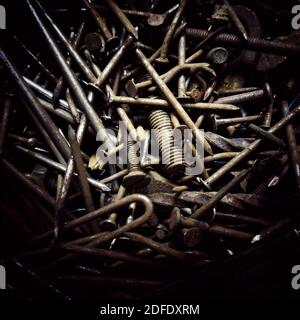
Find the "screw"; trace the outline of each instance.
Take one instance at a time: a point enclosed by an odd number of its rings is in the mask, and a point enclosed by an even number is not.
[[[158,142],[162,158],[162,162],[165,166],[166,170],[170,173],[175,174],[180,174],[185,167],[183,160],[182,150],[175,144],[174,137],[174,132],[170,116],[165,111],[161,110],[157,110],[151,112],[149,116],[149,121],[152,129],[155,129],[155,135]]]
[[[225,48],[221,47],[217,47],[212,49],[207,53],[207,58],[212,64],[216,65],[216,66],[225,64],[228,60],[229,58],[229,54],[227,50]]]
[[[285,43],[277,41],[271,41],[263,39],[249,37],[247,41],[242,41],[239,37],[232,34],[225,33],[221,33],[215,37],[212,41],[213,43],[223,45],[227,45],[239,48],[255,50],[256,51],[280,55],[298,55],[300,52],[300,46],[295,45],[290,43]],[[189,28],[186,28],[186,35],[191,38],[204,39],[208,37],[209,33],[205,30]]]
[[[136,54],[159,88],[165,96],[170,104],[181,118],[186,125],[192,130],[194,135],[196,139],[200,142],[204,140],[204,148],[208,154],[214,154],[208,142],[204,139],[203,135],[195,125],[190,117],[185,111],[181,105],[177,100],[171,91],[160,77],[156,71],[149,62],[142,52],[138,49],[136,49]]]
[[[124,177],[122,181],[122,185],[126,188],[137,188],[144,187],[150,183],[151,179],[146,173],[142,171],[139,163],[139,159],[136,153],[136,149],[134,145],[132,140],[129,138],[127,142],[128,167],[129,173]]]

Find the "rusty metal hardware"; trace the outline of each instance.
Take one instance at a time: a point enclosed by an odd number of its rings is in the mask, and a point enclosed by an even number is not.
[[[254,253],[267,243],[270,247],[287,234],[300,229],[297,209],[300,201],[299,137],[300,113],[299,76],[295,65],[300,46],[298,33],[285,34],[291,27],[286,11],[278,12],[257,1],[217,1],[104,0],[83,0],[61,6],[54,1],[25,0],[22,24],[16,22],[12,33],[4,31],[0,43],[0,169],[2,178],[0,182],[0,243],[5,244],[1,257],[32,276],[32,280],[45,283],[44,290],[66,298],[86,294],[96,298],[119,297],[140,298],[146,293],[198,272],[210,273],[208,279],[214,279],[216,267],[223,264],[235,266],[240,258]],[[276,14],[276,20],[270,17],[265,12]],[[99,284],[106,289],[99,291]]]

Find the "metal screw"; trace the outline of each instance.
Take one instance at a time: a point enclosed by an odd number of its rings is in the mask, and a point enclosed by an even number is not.
[[[247,41],[242,41],[239,37],[232,34],[225,33],[221,33],[214,38],[212,42],[218,44],[231,46],[240,48],[256,50],[257,51],[281,55],[296,55],[300,53],[300,46],[295,45],[290,43],[284,43],[277,41],[271,41],[263,39],[249,37]],[[208,37],[209,33],[205,30],[189,28],[186,28],[186,35],[191,38],[204,39]]]
[[[123,178],[122,183],[125,188],[137,188],[144,187],[150,183],[151,179],[146,173],[142,171],[139,163],[139,159],[136,153],[136,149],[134,145],[132,140],[129,138],[127,142],[128,167],[129,173]]]
[[[158,142],[162,157],[162,162],[165,166],[166,170],[170,173],[175,174],[180,174],[183,170],[185,166],[183,159],[182,150],[175,144],[173,131],[174,132],[171,120],[169,116],[165,111],[161,110],[157,110],[151,112],[149,116],[150,125],[155,131],[156,138]]]

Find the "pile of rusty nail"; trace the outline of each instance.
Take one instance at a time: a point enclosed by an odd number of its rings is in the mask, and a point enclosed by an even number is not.
[[[5,258],[18,269],[26,270],[49,291],[71,297],[75,286],[81,292],[110,297],[134,297],[173,281],[187,271],[192,272],[217,261],[228,259],[282,233],[297,231],[297,206],[299,202],[300,180],[298,136],[300,105],[298,87],[300,78],[292,66],[300,50],[293,32],[289,37],[274,30],[262,34],[262,12],[272,9],[258,4],[248,7],[226,1],[156,1],[79,0],[65,9],[46,1],[24,0],[24,12],[31,32],[10,34],[0,43],[1,89],[0,125],[1,209],[1,242],[9,243]],[[183,149],[175,143],[174,130],[192,132]],[[109,161],[116,155],[123,152],[128,161]],[[190,151],[193,161],[184,161],[184,151]],[[159,148],[159,156],[149,155],[152,146]],[[202,168],[198,173],[190,169],[196,164]],[[99,292],[99,284],[106,289]]]

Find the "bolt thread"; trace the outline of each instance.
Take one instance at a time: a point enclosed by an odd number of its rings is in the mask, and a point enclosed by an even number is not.
[[[267,191],[268,187],[269,180],[266,180],[262,182],[258,185],[257,185],[253,191],[253,194],[259,196],[265,195]]]
[[[128,168],[129,172],[139,171],[141,168],[140,169],[139,159],[136,153],[136,149],[134,145],[134,142],[130,139],[128,139],[127,144],[127,150],[128,164]]]
[[[216,38],[212,40],[214,43],[231,45],[244,48],[251,49],[268,53],[289,54],[300,54],[300,47],[289,43],[285,43],[277,41],[271,41],[263,39],[249,37],[247,41],[242,41],[239,37],[232,34],[224,33],[220,33]],[[186,33],[189,37],[202,39],[207,38],[208,32],[205,30],[191,28],[187,28]]]
[[[161,153],[163,162],[166,166],[166,170],[171,170],[177,167],[184,166],[183,160],[182,151],[179,147],[175,145],[174,138],[174,133],[172,124],[171,120],[169,116],[165,111],[161,110],[155,110],[150,113],[149,118],[151,128],[155,129],[155,134],[159,144],[159,148]]]

